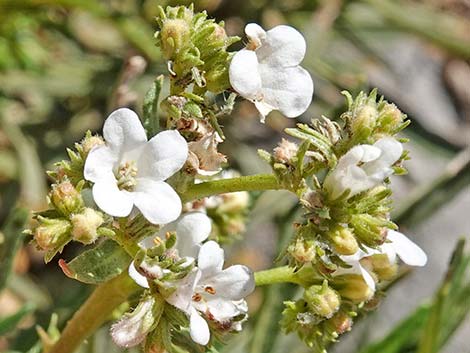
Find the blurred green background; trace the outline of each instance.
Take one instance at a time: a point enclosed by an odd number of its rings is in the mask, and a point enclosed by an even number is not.
[[[407,275],[395,285],[376,312],[364,319],[332,350],[341,353],[364,352],[425,352],[470,353],[469,322],[463,319],[470,309],[470,258],[457,252],[451,270],[441,286],[452,251],[459,237],[469,238],[470,228],[470,148],[470,3],[466,0],[364,0],[360,1],[332,0],[202,0],[193,2],[197,10],[207,10],[211,17],[225,21],[227,34],[243,36],[244,24],[254,21],[267,28],[286,23],[297,28],[306,36],[308,51],[303,64],[314,76],[315,92],[312,107],[298,120],[305,121],[324,115],[334,119],[346,106],[340,91],[347,89],[354,94],[374,87],[410,116],[412,123],[405,133],[412,141],[406,145],[413,159],[407,163],[410,173],[405,177],[393,179],[396,203],[394,218],[406,233],[428,252],[429,266]],[[153,39],[157,5],[189,5],[190,1],[128,0],[0,0],[0,230],[0,352],[39,352],[36,325],[48,326],[52,313],[57,313],[59,329],[93,289],[69,279],[59,271],[56,260],[44,266],[41,254],[28,245],[29,238],[21,236],[21,213],[12,211],[16,205],[35,210],[45,208],[48,180],[44,171],[66,156],[65,148],[80,140],[87,130],[99,131],[109,111],[124,104],[140,111],[142,99],[155,76],[167,70]],[[292,222],[297,214],[295,200],[285,193],[269,193],[258,195],[247,227],[246,242],[235,242],[230,249],[233,261],[242,261],[256,270],[270,266],[282,241],[290,235]],[[257,148],[271,149],[281,137],[283,128],[295,125],[295,121],[272,113],[264,126],[260,124],[252,103],[240,102],[233,114],[222,122],[228,139],[221,147],[231,164],[246,175],[270,170],[256,155]],[[308,352],[294,336],[283,337],[277,326],[283,301],[296,295],[290,286],[275,286],[256,293],[249,298],[253,317],[242,334],[231,340],[223,352],[243,353]],[[83,346],[82,352],[119,352],[111,343],[106,326]],[[69,260],[79,249],[71,245],[61,256]]]

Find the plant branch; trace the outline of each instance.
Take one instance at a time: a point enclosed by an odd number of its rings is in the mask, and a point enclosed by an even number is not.
[[[210,196],[226,193],[241,191],[251,191],[274,190],[278,190],[282,188],[275,176],[271,174],[257,174],[259,175],[245,176],[234,178],[215,180],[193,185],[181,195],[183,202],[185,202]]]
[[[87,338],[108,319],[114,309],[128,298],[133,293],[139,289],[133,280],[128,276],[126,272],[113,279],[98,286],[87,300],[68,322],[59,339],[48,353],[71,353],[75,351],[86,338]]]
[[[285,266],[281,266],[283,267],[278,267],[266,270],[255,272],[255,280],[256,286],[260,286],[272,284],[277,283],[289,283],[302,284],[300,279],[294,271],[293,267]]]

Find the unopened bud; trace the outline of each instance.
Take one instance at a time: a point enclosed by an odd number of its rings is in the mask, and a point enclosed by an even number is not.
[[[353,135],[359,135],[362,137],[366,137],[371,133],[375,126],[377,120],[378,112],[375,106],[369,105],[364,105],[353,119],[351,123],[351,127]]]
[[[72,213],[76,212],[82,208],[84,204],[82,197],[80,193],[72,184],[72,183],[66,180],[58,184],[54,184],[51,191],[49,196],[51,201],[54,206],[62,215],[67,216]]]
[[[47,251],[56,249],[66,244],[69,239],[70,241],[70,235],[71,225],[69,221],[65,219],[50,219],[42,217],[38,217],[40,224],[34,231],[34,239],[40,248]]]
[[[397,276],[398,269],[398,265],[395,263],[390,263],[389,257],[385,254],[376,254],[366,258],[370,261],[372,270],[377,276],[379,280],[387,281],[392,279]]]
[[[351,317],[345,313],[341,311],[336,313],[333,317],[326,322],[327,327],[329,331],[334,332],[338,335],[340,335],[346,332],[350,331],[353,324],[353,321]]]
[[[316,248],[314,242],[305,240],[301,237],[296,239],[294,243],[289,246],[287,251],[292,257],[295,261],[301,264],[308,263],[312,262],[316,256]]]
[[[304,293],[303,297],[312,312],[317,315],[326,318],[331,318],[335,312],[339,309],[341,302],[340,297],[336,291],[329,287],[326,281],[321,285],[314,285],[308,288]]]
[[[351,255],[355,254],[358,250],[358,244],[354,235],[349,229],[340,226],[333,230],[329,233],[330,241],[332,245],[335,252],[341,255]]]
[[[88,134],[90,135],[86,134],[88,135],[82,140],[81,145],[84,157],[86,157],[88,154],[94,147],[99,146],[104,144],[104,140],[99,136]]]
[[[352,302],[357,303],[365,302],[372,298],[374,292],[367,284],[362,276],[357,274],[347,274],[336,277],[341,283],[338,289],[341,296],[352,301]]]
[[[100,213],[90,208],[86,208],[83,212],[79,214],[75,214],[71,216],[71,221],[73,226],[72,231],[72,235],[73,239],[80,242],[84,244],[90,244],[94,242],[98,237],[97,230],[103,222],[103,218]]]
[[[379,118],[380,130],[386,133],[393,133],[403,122],[405,117],[403,113],[397,108],[395,104],[391,103],[386,103],[380,112]]]
[[[160,32],[161,38],[161,46],[164,57],[168,60],[174,60],[176,56],[182,49],[186,47],[190,39],[190,28],[188,24],[185,20],[181,19],[169,19],[164,22]]]
[[[283,138],[279,144],[278,147],[274,148],[273,153],[274,158],[276,162],[278,162],[288,164],[292,164],[293,160],[296,156],[298,151],[298,146],[294,143],[287,140]]]

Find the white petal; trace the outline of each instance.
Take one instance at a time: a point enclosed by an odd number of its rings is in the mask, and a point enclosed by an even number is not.
[[[402,144],[393,138],[382,138],[375,143],[374,146],[380,148],[382,153],[381,152],[380,160],[390,166],[396,162],[401,156],[403,152],[403,148]]]
[[[192,340],[198,344],[203,345],[207,345],[209,341],[210,337],[210,332],[209,327],[207,323],[197,311],[193,309],[193,310],[190,316],[190,335]]]
[[[112,112],[105,122],[103,129],[103,134],[108,146],[116,152],[130,151],[138,147],[147,142],[147,137],[144,129],[136,113],[129,109],[125,108],[121,108]]]
[[[110,179],[114,178],[113,170],[114,166],[118,161],[118,154],[106,146],[102,145],[94,148],[90,151],[85,162],[84,169],[84,178],[89,181],[94,182],[104,179]]]
[[[254,100],[258,98],[260,94],[262,85],[261,78],[258,69],[258,61],[255,52],[250,50],[242,49],[234,55],[230,63],[229,74],[230,82],[235,91],[245,98],[250,100]]]
[[[211,219],[205,214],[201,212],[193,212],[182,215],[176,223],[177,243],[177,247],[179,251],[179,255],[182,257],[189,257],[196,258],[199,252],[200,244],[209,237],[212,227]]]
[[[369,272],[363,267],[359,264],[359,268],[362,276],[365,282],[372,291],[375,291],[375,282],[373,278]]]
[[[204,280],[203,282],[213,286],[216,291],[217,296],[231,299],[232,300],[239,300],[244,298],[253,292],[255,288],[255,284],[253,272],[248,267],[241,265],[233,265],[211,277]]]
[[[261,123],[265,123],[265,119],[266,117],[272,110],[276,110],[277,108],[270,105],[263,101],[254,101],[254,103],[256,107],[260,114],[260,119]]]
[[[280,69],[264,65],[259,65],[262,82],[262,101],[270,106],[274,107],[287,117],[297,117],[306,111],[312,100],[314,86],[313,81],[309,73],[304,69],[300,67],[292,67]]]
[[[209,241],[202,246],[199,252],[198,259],[198,266],[203,273],[203,277],[209,277],[217,273],[222,270],[223,265],[224,261],[224,250],[214,241]]]
[[[137,270],[134,265],[134,261],[133,260],[129,266],[128,271],[129,276],[140,286],[144,288],[149,288],[149,285],[146,277],[140,274]]]
[[[255,23],[248,23],[245,28],[245,32],[247,36],[251,41],[255,43],[257,47],[261,46],[263,41],[266,39],[266,32],[262,27]]]
[[[186,141],[177,130],[170,130],[161,132],[152,138],[145,146],[138,161],[138,176],[152,179],[157,181],[161,181],[165,180],[182,168],[187,159],[188,153],[188,146]]]
[[[423,250],[417,245],[409,239],[403,234],[399,232],[393,230],[389,230],[387,235],[387,239],[391,241],[396,253],[401,259],[402,261],[411,266],[424,266],[427,262],[427,256]]]
[[[96,181],[92,188],[93,198],[98,207],[107,214],[117,217],[125,217],[129,215],[133,207],[133,201],[130,193],[124,190],[119,190],[115,179],[113,180],[103,180]]]
[[[192,297],[194,293],[195,288],[201,276],[201,272],[198,268],[193,268],[191,272],[184,278],[173,283],[176,289],[166,300],[167,302],[188,314],[191,312]]]
[[[306,43],[302,34],[292,27],[284,25],[280,25],[266,32],[266,39],[262,43],[261,47],[256,51],[259,62],[268,63],[272,66],[285,67],[290,67],[298,65],[304,58],[306,50]]]
[[[363,152],[363,156],[361,158],[361,162],[367,163],[375,160],[379,158],[383,153],[383,152],[378,146],[366,145],[361,145],[357,147],[361,148]]]
[[[210,313],[216,321],[223,322],[231,319],[236,316],[240,314],[240,312],[235,304],[230,300],[225,299],[217,297],[207,299],[207,307]]]
[[[132,197],[135,205],[141,212],[148,221],[154,224],[165,224],[173,221],[179,217],[182,208],[181,201],[178,195],[170,185],[161,181],[155,181],[144,178],[139,178],[135,189],[132,193]]]

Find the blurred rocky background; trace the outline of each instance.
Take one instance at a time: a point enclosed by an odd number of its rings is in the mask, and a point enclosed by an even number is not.
[[[411,152],[407,176],[394,179],[395,197],[395,218],[404,232],[425,249],[429,257],[428,265],[407,275],[392,288],[375,313],[360,320],[352,333],[345,335],[332,351],[339,353],[368,352],[414,352],[413,346],[399,346],[385,350],[370,350],[369,343],[391,338],[387,336],[395,326],[414,312],[423,301],[430,303],[445,274],[452,251],[458,238],[470,236],[470,4],[468,0],[194,0],[196,9],[207,10],[211,16],[224,21],[229,34],[243,36],[244,24],[255,21],[267,29],[285,22],[297,28],[306,36],[308,52],[303,65],[314,76],[315,92],[312,107],[297,120],[307,122],[322,115],[336,119],[346,106],[340,91],[347,89],[354,94],[377,86],[379,92],[407,113],[412,123],[404,135],[411,140],[406,146]],[[87,130],[98,131],[110,110],[117,106],[129,106],[140,111],[142,98],[155,76],[167,70],[153,39],[157,6],[187,4],[191,1],[128,0],[0,0],[0,226],[0,285],[5,285],[8,255],[18,243],[20,232],[12,232],[12,211],[16,204],[35,211],[45,207],[48,178],[43,171],[65,157],[65,148],[80,140]],[[33,352],[37,340],[36,325],[47,327],[53,313],[57,313],[59,329],[92,290],[63,276],[55,260],[45,266],[39,253],[28,245],[29,239],[25,236],[13,261],[14,272],[0,293],[0,352]],[[253,212],[247,225],[246,244],[235,240],[230,248],[233,257],[259,270],[270,266],[283,240],[291,231],[291,224],[296,215],[295,201],[289,194],[268,192],[261,195],[253,194]],[[270,170],[256,155],[257,148],[271,149],[280,139],[284,128],[295,125],[296,121],[271,113],[265,125],[260,125],[255,108],[249,102],[241,102],[233,115],[223,121],[228,139],[222,146],[231,164],[246,175]],[[275,287],[255,293],[250,299],[253,310],[252,324],[222,351],[231,353],[308,352],[294,336],[285,337],[276,329],[282,300],[294,295],[290,287]],[[442,353],[470,353],[470,323],[467,319],[444,346]],[[83,348],[82,352],[116,352],[104,327]],[[71,246],[61,257],[70,258],[76,250]],[[462,310],[470,311],[470,298]]]

